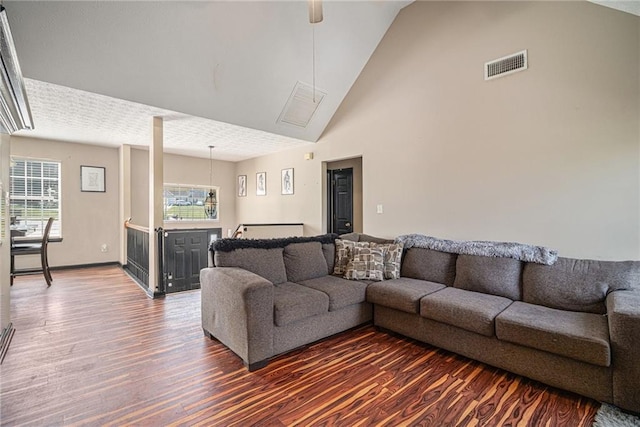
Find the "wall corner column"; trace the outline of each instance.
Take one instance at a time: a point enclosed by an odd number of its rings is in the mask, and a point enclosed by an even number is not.
[[[119,192],[120,198],[119,202],[120,208],[120,257],[119,261],[122,266],[127,265],[127,231],[124,226],[124,222],[131,217],[131,146],[126,144],[119,147]]]

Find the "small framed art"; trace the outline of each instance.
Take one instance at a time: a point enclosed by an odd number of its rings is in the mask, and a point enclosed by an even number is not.
[[[86,166],[82,165],[81,168],[81,192],[106,192],[105,183],[105,174],[106,168],[104,167]]]
[[[267,187],[266,178],[266,172],[258,172],[256,175],[256,195],[259,196],[265,196],[266,194],[266,185]]]
[[[237,193],[238,197],[243,197],[247,196],[247,176],[245,175],[239,175],[238,178],[238,191]]]
[[[294,168],[289,168],[287,169],[283,169],[281,173],[281,195],[294,195]]]

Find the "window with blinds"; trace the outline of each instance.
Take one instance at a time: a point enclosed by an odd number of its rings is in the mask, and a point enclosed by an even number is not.
[[[12,227],[25,233],[25,237],[41,237],[49,217],[54,217],[50,237],[61,237],[60,190],[60,163],[56,162],[14,158],[11,162],[10,175],[10,214]]]

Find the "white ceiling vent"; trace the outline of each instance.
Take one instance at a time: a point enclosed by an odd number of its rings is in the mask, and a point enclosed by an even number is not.
[[[485,80],[488,80],[525,70],[528,68],[527,54],[527,50],[523,50],[523,51],[500,58],[489,62],[485,63]]]
[[[315,88],[310,85],[298,81],[295,86],[284,108],[276,123],[285,123],[303,128],[306,128],[320,104],[325,97],[326,93]]]

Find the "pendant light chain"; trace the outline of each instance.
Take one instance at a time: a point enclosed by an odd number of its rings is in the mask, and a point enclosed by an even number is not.
[[[313,103],[317,102],[316,101],[316,91],[315,74],[316,70],[315,61],[315,24],[312,24],[312,54],[313,58],[312,62],[313,66],[312,78],[313,82]],[[314,21],[315,19],[315,7],[313,12],[314,16]]]
[[[213,187],[212,178],[213,161],[212,160],[212,151],[214,147],[215,146],[209,146],[210,152],[210,185],[211,189]]]

